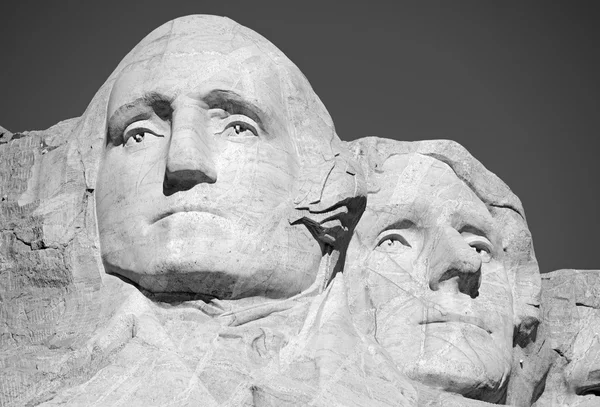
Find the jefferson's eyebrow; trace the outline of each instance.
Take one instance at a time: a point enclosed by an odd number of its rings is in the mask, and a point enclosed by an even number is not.
[[[245,99],[234,91],[217,89],[210,92],[202,98],[209,108],[215,108],[222,109],[231,114],[241,114],[249,117],[252,119],[264,130],[264,126],[262,117],[265,117],[264,112],[257,106],[251,102]]]
[[[171,102],[168,98],[156,93],[150,93],[121,106],[112,114],[108,121],[108,132],[109,140],[115,140],[120,137],[127,126],[135,121],[148,119],[154,114],[158,115],[161,119],[166,120],[171,116],[173,110],[171,106]]]
[[[382,229],[379,233],[382,233],[389,230],[397,230],[408,229],[413,227],[417,225],[410,219],[402,218],[388,225]]]
[[[485,214],[477,212],[461,210],[454,215],[460,216],[460,220],[456,228],[461,233],[466,232],[489,238],[494,232],[494,224],[492,215],[489,212]]]

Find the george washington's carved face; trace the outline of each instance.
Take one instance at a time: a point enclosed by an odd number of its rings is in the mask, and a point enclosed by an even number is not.
[[[142,58],[128,65],[117,78],[109,100],[106,148],[97,187],[97,212],[103,260],[109,272],[122,275],[152,292],[191,292],[219,298],[238,298],[246,296],[289,297],[307,288],[314,280],[322,253],[319,245],[303,225],[291,226],[288,221],[299,171],[299,159],[292,135],[294,126],[289,117],[279,75],[270,58],[251,42],[234,46],[232,39],[214,35],[185,45],[187,52],[177,52],[178,42],[193,41],[173,34],[168,46],[176,51],[149,58]],[[306,82],[307,89],[296,89],[298,98],[312,90]]]
[[[501,397],[510,372],[512,351],[513,311],[511,288],[502,260],[503,250],[494,220],[486,206],[464,182],[460,180],[448,165],[427,156],[416,154],[392,155],[374,175],[381,190],[368,196],[367,209],[356,229],[355,237],[349,249],[350,264],[361,269],[365,276],[370,300],[375,311],[375,337],[402,370],[411,378],[434,387],[482,400],[496,401]]]

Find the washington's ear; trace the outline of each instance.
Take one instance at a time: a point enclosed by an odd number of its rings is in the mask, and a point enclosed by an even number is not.
[[[346,244],[354,228],[358,222],[366,206],[366,187],[362,171],[349,152],[342,147],[329,159],[324,159],[321,164],[305,168],[300,178],[300,188],[295,200],[293,211],[289,218],[290,224],[304,224],[321,243],[337,248],[338,244]]]

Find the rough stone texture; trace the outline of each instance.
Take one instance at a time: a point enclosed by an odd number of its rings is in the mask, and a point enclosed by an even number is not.
[[[508,187],[457,143],[441,140],[408,143],[372,138],[342,144],[327,111],[299,70],[270,42],[227,18],[191,15],[165,24],[148,35],[127,55],[97,93],[84,114],[45,130],[4,135],[0,141],[0,406],[42,405],[375,406],[485,406],[489,402],[521,406],[592,402],[575,394],[593,390],[595,339],[594,276],[589,272],[576,272],[575,279],[557,272],[545,277],[544,318],[539,326],[540,275],[521,203]],[[569,307],[554,306],[567,300]]]
[[[12,139],[13,133],[6,129],[1,126],[0,127],[0,143],[7,142],[11,139]]]
[[[542,325],[545,329],[546,346],[542,366],[546,367],[545,390],[534,406],[595,406],[599,405],[600,384],[600,270],[559,270],[543,275],[542,280],[543,293],[542,300],[544,313]]]
[[[80,124],[76,118],[59,123],[48,130],[14,134],[9,142],[0,144],[0,180],[2,200],[0,204],[0,232],[2,236],[0,250],[0,289],[2,301],[0,307],[1,378],[0,401],[1,405],[19,405],[51,390],[58,384],[56,380],[70,370],[75,377],[79,355],[68,350],[80,347],[82,341],[102,323],[100,308],[111,305],[109,301],[96,296],[103,279],[102,269],[92,249],[96,247],[95,218],[90,192],[84,181],[82,163],[75,144],[70,141],[69,135]]]
[[[533,341],[532,334],[539,321],[539,272],[521,203],[501,180],[488,171],[461,146],[451,141],[404,142],[375,138],[367,138],[350,143],[350,147],[363,165],[368,185],[367,209],[357,227],[349,249],[345,273],[350,282],[350,308],[357,317],[357,324],[387,350],[395,363],[408,377],[432,387],[486,401],[514,403],[516,388],[518,392],[533,391],[524,384],[518,361]]]

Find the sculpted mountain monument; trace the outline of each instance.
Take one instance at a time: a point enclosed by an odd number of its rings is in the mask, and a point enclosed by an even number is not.
[[[577,283],[566,294],[558,282],[540,296],[540,275],[522,205],[506,185],[455,142],[441,140],[408,143],[371,137],[344,144],[336,135],[331,117],[298,68],[268,40],[225,17],[189,16],[170,21],[149,34],[121,61],[80,118],[64,121],[47,130],[18,133],[3,131],[0,140],[0,300],[0,404],[4,406],[36,405],[319,406],[483,406],[491,403],[521,406],[592,405],[600,380],[593,362],[600,352],[594,341],[596,324],[579,333],[564,327],[594,320],[596,302],[586,301],[585,316],[555,311],[555,299],[566,298],[579,308]],[[557,279],[576,274],[595,281],[594,273],[564,271]]]

